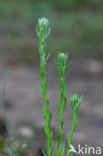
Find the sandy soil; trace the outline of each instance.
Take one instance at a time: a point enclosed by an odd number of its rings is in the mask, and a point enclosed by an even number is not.
[[[67,75],[67,89],[68,105],[65,114],[64,133],[65,139],[66,139],[71,127],[70,111],[69,100],[69,95],[72,93],[77,93],[80,95],[84,94],[84,99],[81,106],[79,113],[80,119],[80,123],[74,136],[74,141],[77,145],[79,143],[93,145],[98,145],[103,146],[103,68],[97,68],[97,70],[92,70],[91,65],[92,62],[89,60],[83,60],[79,59],[77,60],[73,59],[73,64],[70,70]],[[10,131],[12,135],[17,135],[21,127],[26,126],[30,126],[35,129],[42,127],[43,115],[42,115],[44,104],[40,91],[40,85],[39,66],[31,67],[17,66],[12,68],[8,81],[6,91],[6,108],[9,125]],[[48,91],[48,96],[51,102],[50,105],[50,109],[53,114],[53,118],[52,127],[56,130],[58,126],[58,120],[56,111],[58,102],[59,84],[57,78],[56,70],[55,66],[51,60],[47,68],[47,72],[49,76]],[[1,99],[4,77],[5,73],[8,67],[0,66],[0,97]]]

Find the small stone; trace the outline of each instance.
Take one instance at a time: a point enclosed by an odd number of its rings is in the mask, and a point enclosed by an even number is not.
[[[92,60],[88,60],[86,63],[87,65],[86,66],[88,71],[92,73],[99,73],[103,71],[103,64],[99,61]]]
[[[23,137],[32,137],[34,133],[32,128],[28,126],[24,126],[20,128],[18,134],[19,132],[19,136],[20,135]]]

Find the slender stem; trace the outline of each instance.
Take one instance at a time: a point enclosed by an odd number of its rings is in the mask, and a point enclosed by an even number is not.
[[[67,152],[67,156],[70,156],[71,155],[70,150],[70,145],[72,144],[73,140],[73,135],[75,131],[76,127],[77,126],[79,121],[78,118],[78,114],[79,108],[83,98],[83,96],[82,96],[79,98],[77,94],[73,94],[75,95],[71,95],[70,98],[70,103],[72,110],[71,112],[72,126],[70,133],[68,136],[68,141]]]
[[[72,122],[72,127],[70,133],[68,137],[68,143],[67,152],[67,156],[70,156],[72,154],[68,151],[70,150],[70,146],[72,143],[73,139],[73,135],[75,131],[76,125],[77,116],[75,114]]]
[[[53,138],[52,140],[53,133],[51,129],[51,125],[52,115],[50,111],[49,112],[49,107],[50,103],[48,97],[47,98],[47,93],[48,87],[47,89],[48,75],[47,75],[45,70],[46,68],[46,64],[50,55],[49,53],[46,57],[46,49],[45,51],[46,46],[47,36],[49,35],[50,29],[48,20],[44,18],[42,18],[38,20],[38,24],[36,28],[36,31],[39,38],[39,46],[40,62],[40,69],[41,85],[41,93],[43,97],[43,99],[45,103],[44,110],[43,115],[44,113],[44,119],[45,121],[43,127],[44,125],[44,130],[46,137],[46,146],[47,154],[45,154],[44,150],[43,153],[45,155],[51,156],[52,152],[53,142]]]
[[[6,74],[3,87],[2,98],[2,102],[3,112],[4,120],[6,128],[8,139],[9,146],[11,150],[13,156],[13,151],[10,139],[11,138],[10,135],[9,131],[7,118],[6,114],[5,103],[5,99],[6,87],[8,78],[11,68],[9,68],[7,72],[6,73]]]
[[[60,156],[63,155],[64,151],[62,150],[66,149],[62,147],[62,141],[63,133],[64,117],[64,112],[66,108],[67,103],[66,92],[66,74],[68,66],[67,64],[68,54],[60,53],[58,53],[58,60],[56,64],[58,69],[58,77],[60,85],[59,101],[59,103],[57,109],[59,121],[59,126],[57,134],[57,145],[56,152],[56,156]]]
[[[51,114],[49,110],[49,101],[47,95],[47,82],[46,78],[47,80],[47,75],[45,73],[45,64],[42,62],[44,61],[42,57],[41,58],[40,65],[40,69],[41,83],[41,91],[43,98],[43,99],[45,103],[44,110],[46,110],[46,115],[44,112],[45,125],[46,123],[45,127],[48,129],[48,133],[46,133],[46,143],[48,156],[51,156],[52,148],[52,144],[51,146],[52,142],[52,136],[48,136],[51,134],[51,129],[50,125],[51,127],[50,114]],[[42,45],[41,43],[40,47]]]
[[[65,104],[66,92],[66,85],[64,84],[66,84],[65,80],[63,81],[61,81],[60,84],[60,88],[59,101],[58,110],[59,108],[58,112],[59,122],[58,134],[57,143],[57,153],[56,151],[57,156],[61,155],[60,154],[61,147],[62,143],[63,132],[63,128],[64,120],[63,122],[64,114],[64,109],[63,109]]]

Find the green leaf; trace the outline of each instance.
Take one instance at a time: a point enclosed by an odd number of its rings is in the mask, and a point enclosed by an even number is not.
[[[42,149],[42,152],[44,156],[48,156],[47,155],[44,151],[44,149]]]

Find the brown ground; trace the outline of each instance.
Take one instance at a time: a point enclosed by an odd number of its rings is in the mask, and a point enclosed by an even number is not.
[[[80,95],[84,94],[84,99],[81,105],[79,114],[80,118],[80,123],[74,136],[74,141],[76,144],[79,143],[91,145],[98,145],[103,146],[103,68],[97,68],[97,70],[92,70],[91,65],[91,61],[78,59],[78,60],[73,59],[73,64],[70,70],[69,74],[67,74],[67,98],[72,93],[77,93]],[[6,92],[6,108],[10,131],[12,135],[17,135],[21,127],[25,126],[29,126],[35,130],[42,126],[43,119],[42,115],[44,104],[41,96],[40,89],[40,84],[39,67],[37,66],[33,68],[21,66],[16,66],[18,67],[13,68],[9,76]],[[53,118],[52,127],[57,130],[58,124],[56,109],[58,101],[59,84],[57,79],[55,65],[52,65],[52,60],[48,65],[47,71],[49,76],[48,92],[48,96],[51,102],[50,105],[50,109],[53,114]],[[69,102],[65,114],[65,118],[64,129],[65,139],[67,136],[70,131],[71,126],[70,111]],[[3,85],[4,75],[7,70],[7,67],[2,67],[1,65],[0,72],[0,95],[1,97],[2,89]],[[44,144],[44,141],[41,141],[41,134],[35,139],[34,143],[37,145],[37,139],[41,146]]]

